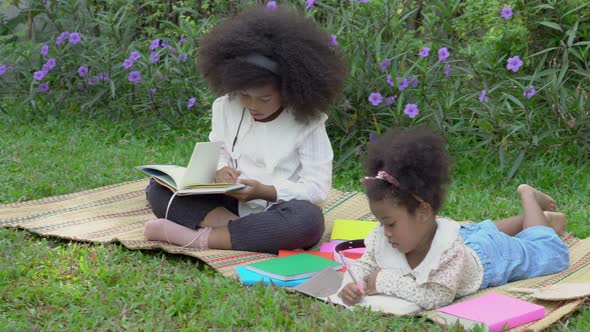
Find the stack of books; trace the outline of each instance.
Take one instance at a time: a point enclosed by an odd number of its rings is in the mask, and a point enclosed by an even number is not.
[[[262,261],[236,267],[236,273],[243,284],[250,285],[261,282],[265,284],[287,287],[294,287],[307,281],[314,275],[327,268],[338,270],[343,270],[343,265],[339,257],[334,257],[334,249],[337,244],[347,240],[364,239],[376,226],[378,222],[354,220],[335,220],[331,235],[330,242],[323,243],[319,252],[314,252],[299,250],[280,250],[277,258]],[[358,259],[364,252],[364,248],[353,248],[355,249],[344,250],[343,254],[350,259]]]
[[[327,268],[338,270],[342,268],[342,264],[326,257],[331,254],[316,252],[303,252],[305,253],[281,251],[279,257],[236,267],[236,272],[241,282],[246,285],[250,285],[261,282],[265,284],[287,287],[293,287],[305,282],[311,277],[317,273]]]

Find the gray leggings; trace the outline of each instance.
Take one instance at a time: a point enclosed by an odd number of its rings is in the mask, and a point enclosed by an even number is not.
[[[307,201],[301,200],[292,200],[290,201],[282,201],[273,205],[265,211],[248,215],[229,222],[228,226],[233,250],[263,252],[276,254],[279,249],[308,249],[317,243],[323,234],[325,227],[323,213],[319,207]],[[192,195],[174,197],[168,213],[168,219],[178,224],[194,229],[199,228],[200,223],[209,212],[217,207],[224,207],[231,212],[238,215],[238,201],[226,195]],[[154,214],[159,218],[164,218],[167,206],[172,194],[169,189],[159,184],[152,179],[146,189],[147,199]]]

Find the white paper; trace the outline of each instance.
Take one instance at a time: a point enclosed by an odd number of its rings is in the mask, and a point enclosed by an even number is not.
[[[306,282],[293,288],[295,290],[324,301],[344,306],[352,310],[355,306],[348,306],[344,304],[338,295],[339,290],[343,287],[343,283],[348,283],[349,277],[343,279],[342,274],[331,269],[327,269],[318,273]],[[371,296],[366,296],[357,305],[370,307],[374,311],[379,311],[400,316],[413,314],[421,311],[423,309],[414,303],[393,296],[383,295],[373,295]]]

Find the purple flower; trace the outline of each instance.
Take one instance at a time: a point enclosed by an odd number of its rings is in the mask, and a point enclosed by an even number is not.
[[[108,75],[104,72],[100,72],[99,77],[100,80],[104,81],[108,81],[109,79]]]
[[[438,57],[440,62],[445,62],[450,55],[450,53],[446,47],[444,47],[438,50]]]
[[[187,60],[187,53],[185,53],[183,54],[178,56],[178,60],[184,62],[188,61]]]
[[[413,76],[409,78],[410,80],[410,84],[411,84],[413,88],[415,88],[419,85],[419,81]]]
[[[187,109],[189,109],[193,107],[195,105],[196,99],[195,97],[191,97],[188,102],[187,105]]]
[[[306,0],[306,5],[305,9],[307,10],[314,6],[315,0]]]
[[[532,98],[536,93],[537,92],[534,85],[531,85],[528,91],[526,90],[523,91],[523,96],[524,96],[528,99]]]
[[[49,46],[46,44],[41,47],[40,55],[41,54],[43,56],[47,56],[49,51]]]
[[[393,96],[388,97],[386,100],[385,104],[388,105],[392,105],[395,101],[395,100],[397,97],[397,95],[393,95]]]
[[[159,47],[160,43],[160,39],[154,39],[151,44],[149,48],[150,51],[154,51],[155,50]]]
[[[277,8],[278,6],[276,2],[277,1],[269,1],[266,5],[267,8],[271,10],[273,10]]]
[[[387,83],[391,86],[393,87],[394,85],[393,79],[391,74],[390,76],[388,73],[387,78]]]
[[[180,44],[187,42],[186,37],[185,39],[185,34],[183,34],[180,36],[179,43]],[[275,6],[276,6],[276,2],[275,1]],[[269,6],[267,3],[267,7]],[[273,2],[274,2],[274,1],[270,1]]]
[[[505,8],[504,6],[501,12],[501,16],[505,19],[509,19],[513,14],[512,8],[507,6]]]
[[[153,87],[149,89],[148,96],[151,97],[157,92],[157,88]]]
[[[74,45],[79,43],[81,41],[81,37],[79,33],[78,32],[74,32],[69,35],[69,43],[74,44]]]
[[[80,77],[83,77],[87,75],[88,73],[88,68],[85,66],[80,66],[78,69],[78,73]]]
[[[405,90],[408,86],[409,86],[410,82],[409,78],[403,79],[403,80],[399,77],[397,77],[398,86],[398,90],[401,91]]]
[[[391,63],[391,60],[387,58],[385,58],[380,62],[380,66],[381,70],[386,70],[390,67]]]
[[[90,85],[94,85],[98,84],[100,80],[98,76],[93,76],[89,78],[88,79],[87,83]]]
[[[369,136],[369,140],[372,142],[375,142],[377,139],[377,134],[374,132],[370,132]]]
[[[65,31],[61,33],[60,36],[58,36],[55,43],[56,45],[60,45],[64,41],[69,38],[69,32]]]
[[[403,112],[411,118],[415,118],[419,113],[419,110],[416,104],[407,104]]]
[[[445,67],[444,72],[446,78],[449,78],[451,71],[451,67],[448,63]]]
[[[135,84],[138,84],[141,80],[142,79],[141,74],[139,71],[131,71],[128,76],[128,80],[131,82]]]
[[[133,60],[134,61],[139,60],[141,58],[141,54],[137,51],[132,51],[130,54],[129,59]]]
[[[52,58],[48,59],[46,63],[48,66],[50,70],[54,68],[55,68],[56,64],[56,59]]]
[[[35,71],[34,74],[34,79],[38,81],[41,81],[45,76],[46,74],[47,73],[42,70],[38,71]]]
[[[421,51],[419,52],[418,56],[421,58],[428,57],[429,55],[430,48],[428,47],[423,47]]]
[[[0,64],[0,76],[3,76],[6,72],[6,66],[7,68],[6,64],[2,64],[1,66]]]
[[[48,73],[51,69],[50,65],[48,63],[45,63],[44,65],[43,63],[42,70],[43,71],[46,73]]]
[[[512,70],[513,72],[517,72],[522,65],[523,65],[523,61],[521,60],[519,56],[515,56],[510,58],[507,60],[507,68],[508,70]]]
[[[125,59],[123,62],[123,67],[128,70],[129,69],[131,68],[134,63],[135,62],[131,59]]]
[[[162,40],[161,43],[161,47],[166,48],[169,44],[166,40]]]
[[[357,0],[361,3],[367,3],[370,1],[368,0]]]
[[[49,89],[49,87],[47,83],[41,83],[38,87],[38,91],[42,93],[44,93],[48,91]]]
[[[177,52],[176,49],[171,46],[168,46],[168,50],[172,53],[176,53]]]
[[[338,45],[337,36],[335,34],[331,34],[330,37],[330,43],[328,43],[332,46],[336,46]]]
[[[153,64],[159,61],[160,59],[160,55],[156,52],[152,52],[149,57],[151,63]]]
[[[483,102],[488,99],[487,94],[486,96],[487,92],[484,88],[481,92],[479,99],[480,102]]]
[[[371,93],[368,99],[371,103],[373,106],[377,106],[381,103],[383,99],[382,95],[378,92],[375,92]]]

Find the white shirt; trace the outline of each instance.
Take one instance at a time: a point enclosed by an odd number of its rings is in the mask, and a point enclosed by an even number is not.
[[[333,151],[325,127],[326,115],[322,113],[320,117],[307,123],[296,122],[294,115],[289,109],[285,109],[276,119],[268,122],[259,122],[254,120],[247,109],[244,113],[239,98],[226,95],[215,100],[212,107],[212,130],[209,135],[209,141],[223,141],[225,152],[221,151],[218,167],[233,166],[235,161],[243,179],[254,179],[266,185],[273,185],[277,193],[277,201],[286,201],[295,199],[306,200],[318,205],[326,198],[331,189]],[[251,213],[263,211],[270,203],[260,199],[239,203],[239,215],[243,216]],[[236,146],[232,145],[237,133]],[[240,127],[242,113],[243,119]]]
[[[383,227],[378,227],[365,238],[366,253],[350,268],[360,279],[379,268],[379,272],[376,280],[376,289],[379,293],[398,297],[413,302],[425,309],[431,309],[440,307],[450,304],[455,298],[476,292],[481,285],[483,278],[483,267],[476,253],[470,248],[465,245],[459,234],[459,224],[451,220],[437,217],[437,230],[427,254],[420,264],[413,269],[409,265],[405,255],[390,245],[385,237]],[[350,278],[344,278],[343,284],[350,282]]]

